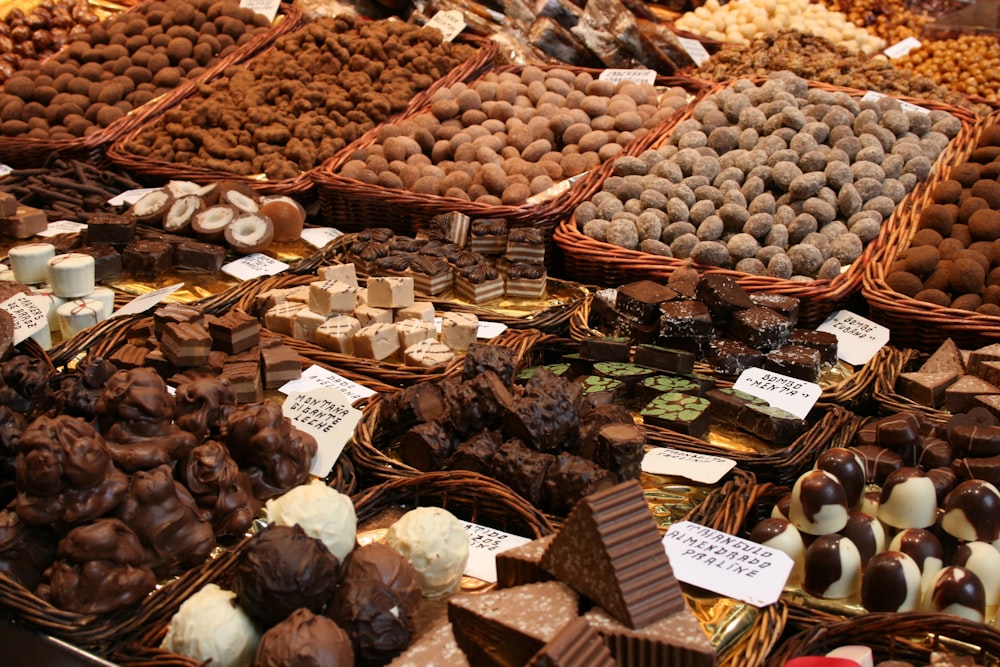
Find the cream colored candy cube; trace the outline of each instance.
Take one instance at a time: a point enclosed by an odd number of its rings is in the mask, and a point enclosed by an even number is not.
[[[434,322],[435,310],[433,304],[429,302],[421,301],[416,301],[410,306],[398,309],[396,312],[396,320],[401,321],[407,319],[416,319],[428,322]]]
[[[337,280],[357,288],[358,284],[355,266],[353,263],[347,263],[321,267],[317,271],[317,275],[324,280]]]
[[[308,303],[310,309],[324,316],[337,314],[352,313],[355,307],[357,298],[356,294],[357,288],[339,280],[326,280],[309,283],[309,298]]]
[[[405,364],[411,366],[430,367],[451,361],[455,357],[455,353],[446,345],[438,340],[429,338],[404,348],[404,358]]]
[[[350,355],[354,353],[352,338],[355,333],[360,330],[362,325],[356,318],[345,315],[338,315],[328,319],[315,330],[315,342],[322,347],[331,351]]]
[[[422,340],[429,339],[436,339],[437,334],[435,324],[431,322],[411,318],[397,321],[396,325],[400,340],[400,344],[403,349],[407,348]]]
[[[354,310],[353,316],[361,322],[362,326],[366,326],[378,323],[391,324],[393,321],[393,311],[390,309],[377,308],[369,305],[358,305]]]
[[[304,285],[288,289],[290,290],[287,295],[287,301],[305,303],[303,304],[308,304],[310,291],[309,285]]]
[[[299,310],[307,309],[305,303],[287,301],[286,302],[278,304],[267,310],[264,315],[264,324],[266,328],[274,332],[288,335],[292,335],[293,324],[295,315]]]
[[[399,336],[395,325],[390,323],[376,323],[361,328],[353,335],[352,339],[355,356],[372,359],[380,361],[392,355],[400,349]]]
[[[447,312],[442,315],[441,334],[441,339],[450,349],[462,351],[466,350],[476,341],[479,323],[478,318],[472,314],[456,312]]]
[[[316,312],[308,308],[302,308],[295,312],[292,324],[292,337],[296,339],[311,342],[315,340],[314,331],[327,320],[327,316]]]
[[[400,277],[378,276],[369,278],[367,286],[368,292],[368,304],[374,307],[383,308],[402,308],[412,306],[415,300],[414,295],[414,282],[412,277]]]

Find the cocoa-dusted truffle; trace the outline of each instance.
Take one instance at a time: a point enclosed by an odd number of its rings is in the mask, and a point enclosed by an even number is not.
[[[84,420],[63,415],[54,418],[39,417],[22,433],[18,446],[16,511],[25,523],[47,525],[63,523],[74,524],[91,520],[103,515],[117,506],[125,495],[128,479],[114,464],[103,438]]]
[[[46,528],[38,527],[28,528],[13,510],[0,510],[0,573],[31,591],[40,583],[44,570],[50,566],[54,558],[56,547],[56,535]]]
[[[333,620],[325,616],[318,616],[307,609],[296,609],[290,616],[267,631],[262,636],[255,655],[254,667],[346,667],[355,663],[350,638]]]
[[[103,518],[71,530],[57,545],[57,559],[48,572],[49,583],[41,586],[39,590],[59,608],[82,614],[108,613],[133,605],[153,590],[156,584],[155,574],[144,563],[143,550],[138,536],[122,521],[112,518]]]
[[[282,621],[294,610],[303,607],[320,614],[331,596],[339,576],[339,563],[320,540],[310,537],[297,525],[290,526],[268,525],[253,538],[240,556],[236,566],[235,585],[240,605],[263,627],[268,628]]]
[[[255,495],[260,499],[268,498],[303,483],[307,477],[318,448],[315,438],[309,434],[293,427],[289,419],[283,415],[281,405],[273,400],[266,400],[260,403],[241,406],[232,411],[227,418],[225,427],[226,443],[234,458],[252,481]]]
[[[343,571],[343,581],[354,579],[367,579],[377,581],[391,589],[413,616],[419,608],[423,597],[417,572],[406,557],[395,549],[382,542],[373,542],[356,548],[350,553]]]
[[[195,563],[207,557],[216,544],[211,524],[206,518],[187,489],[174,479],[171,466],[164,464],[150,471],[138,471],[132,477],[128,491],[118,510],[118,516],[139,536],[147,550],[147,563],[165,563],[175,560]]]
[[[193,448],[178,469],[178,474],[200,508],[210,513],[216,535],[240,535],[248,529],[262,506],[253,493],[253,486],[246,474],[241,471],[225,446],[218,441],[210,440]]]
[[[228,414],[236,405],[235,394],[229,381],[225,378],[202,376],[179,385],[175,394],[176,410],[175,423],[182,429],[192,434],[200,441],[210,436],[218,436]]]
[[[386,664],[408,646],[415,632],[415,621],[411,609],[406,606],[395,591],[379,581],[371,579],[350,579],[337,588],[326,614],[348,633],[358,664]]]

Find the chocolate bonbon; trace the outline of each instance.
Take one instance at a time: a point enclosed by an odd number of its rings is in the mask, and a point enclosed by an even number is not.
[[[846,525],[849,517],[846,496],[843,487],[835,476],[823,470],[814,470],[801,475],[794,484],[789,509],[789,519],[800,531],[810,535],[824,535],[837,532]]]
[[[915,610],[919,607],[921,596],[921,572],[915,561],[905,553],[898,551],[884,551],[875,555],[868,561],[862,578],[861,595],[862,604],[868,612],[902,612]]]
[[[805,591],[817,597],[828,599],[842,599],[852,596],[858,589],[861,578],[861,556],[853,542],[844,536],[835,534],[824,534],[813,541],[806,550],[802,586]]]
[[[261,636],[253,663],[255,667],[311,667],[321,665],[337,666],[354,664],[354,655],[349,636],[330,618],[317,615],[303,607],[294,611],[284,620],[269,629]]]

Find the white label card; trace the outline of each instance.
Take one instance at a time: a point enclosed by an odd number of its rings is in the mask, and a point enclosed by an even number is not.
[[[893,59],[900,58],[906,55],[911,51],[921,46],[921,42],[914,37],[910,36],[886,48],[883,52],[888,58]]]
[[[314,248],[321,249],[334,240],[344,235],[340,229],[325,227],[304,228],[301,234],[301,238]]]
[[[838,341],[838,357],[851,365],[863,365],[873,358],[883,346],[889,342],[890,336],[890,329],[846,310],[834,312],[816,330],[834,334]]]
[[[683,477],[696,482],[706,484],[715,484],[736,465],[736,461],[726,458],[685,451],[664,447],[655,447],[646,452],[641,463],[641,471],[651,474]]]
[[[289,268],[290,265],[261,253],[253,253],[222,266],[222,271],[227,274],[242,281],[248,280],[264,276],[275,275]]]
[[[901,107],[903,111],[917,111],[922,113],[929,114],[931,110],[905,101],[899,100]],[[878,100],[888,96],[874,91],[868,91],[861,97],[861,101],[877,102]]]
[[[14,329],[13,344],[19,344],[48,325],[48,298],[43,296],[30,296],[23,294],[16,294],[0,304],[0,308],[6,311],[12,316],[14,323]]]
[[[325,477],[330,473],[348,441],[353,436],[354,430],[362,415],[361,411],[352,407],[350,399],[337,389],[330,387],[324,387],[304,392],[296,392],[288,395],[282,406],[283,414],[289,418],[294,426],[312,435],[318,443],[318,450],[310,471],[313,476]]]
[[[697,67],[701,65],[709,59],[710,55],[701,42],[695,39],[680,37],[677,38],[681,45],[691,58]]]
[[[490,583],[496,583],[497,577],[495,558],[497,553],[526,544],[530,539],[469,522],[461,521],[469,536],[469,558],[463,574]]]
[[[671,524],[662,540],[675,576],[680,581],[759,607],[770,605],[778,600],[793,566],[793,560],[786,554],[778,550],[688,521]]]
[[[438,12],[426,22],[426,27],[436,28],[442,33],[444,41],[450,42],[456,38],[464,29],[466,25],[462,12],[457,10],[449,10]]]
[[[771,407],[780,408],[800,418],[805,418],[823,392],[818,384],[801,380],[759,368],[752,367],[744,370],[732,387],[766,401]]]
[[[608,81],[615,83],[626,81],[630,81],[642,84],[654,84],[656,79],[657,74],[655,70],[647,69],[604,69],[599,76],[599,80]]]
[[[87,224],[66,220],[60,220],[49,223],[47,229],[37,234],[40,237],[50,237],[65,234],[77,233],[87,229]]]
[[[244,8],[248,8],[266,17],[271,22],[273,22],[277,13],[281,0],[240,0],[240,7]]]
[[[286,395],[298,392],[304,392],[325,387],[331,387],[337,389],[353,402],[361,398],[365,398],[376,394],[374,390],[354,382],[338,374],[314,364],[303,370],[301,377],[283,385],[277,390]]]
[[[178,283],[173,285],[158,289],[138,297],[126,304],[121,308],[114,312],[112,316],[130,315],[144,312],[159,303],[165,298],[182,287],[185,283]]]
[[[119,206],[132,205],[147,194],[161,188],[142,188],[125,191],[108,200],[107,203],[113,206]]]

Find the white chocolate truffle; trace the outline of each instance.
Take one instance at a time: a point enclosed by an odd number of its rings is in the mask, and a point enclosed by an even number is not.
[[[904,467],[891,472],[887,477],[883,485],[878,512],[879,521],[898,529],[917,528],[925,528],[934,524],[937,516],[937,497],[933,482],[921,469],[913,467]]]
[[[247,667],[252,664],[259,639],[259,635],[250,617],[235,603],[236,593],[221,589],[218,585],[209,583],[203,587],[182,604],[171,620],[161,647],[172,652],[202,661],[211,660],[211,665],[219,667]]]
[[[974,541],[959,545],[955,553],[952,564],[964,567],[977,575],[983,584],[985,595],[985,601],[987,608],[1000,603],[1000,552],[990,543],[978,541]]]
[[[12,270],[16,281],[32,285],[46,282],[49,278],[48,261],[55,256],[55,246],[50,243],[33,243],[12,247],[8,253]]]
[[[922,607],[926,610],[951,614],[977,622],[983,622],[985,614],[985,592],[983,584],[977,575],[964,567],[956,566],[948,566],[943,568],[933,577],[924,593]]]
[[[868,612],[900,612],[916,610],[921,602],[921,572],[916,562],[908,555],[900,551],[883,551],[870,559],[866,566],[862,579],[862,589],[861,594],[862,604]]]
[[[814,596],[825,599],[844,599],[857,594],[861,581],[861,555],[852,541],[840,535],[829,534],[821,536],[811,543],[806,550],[803,581],[802,586],[805,591]]]
[[[758,522],[751,532],[750,539],[763,545],[783,552],[791,558],[794,564],[788,582],[797,582],[801,577],[805,554],[805,545],[800,533],[791,522],[784,518],[771,517]]]
[[[336,491],[319,480],[314,480],[310,483],[294,487],[283,495],[267,501],[266,506],[267,522],[271,524],[290,526],[297,524],[311,537],[321,540],[332,554],[342,563],[355,546],[357,522],[354,506],[349,496]]]
[[[80,253],[67,253],[49,259],[47,263],[50,282],[54,293],[62,298],[73,299],[84,297],[94,291],[95,285],[95,261],[92,256]]]
[[[469,556],[469,544],[468,535],[462,523],[449,511],[436,507],[419,507],[408,512],[390,526],[385,536],[385,542],[407,558],[417,572],[424,596],[435,597],[454,591],[459,584]]]
[[[961,540],[992,542],[1000,538],[1000,492],[991,482],[973,479],[964,481],[947,494],[943,504],[944,514],[941,520],[941,527],[949,534]]]
[[[793,487],[789,509],[789,519],[800,531],[812,535],[823,535],[838,532],[847,524],[849,514],[845,492],[839,480],[832,474],[823,470],[812,470],[801,475],[796,481]]]

